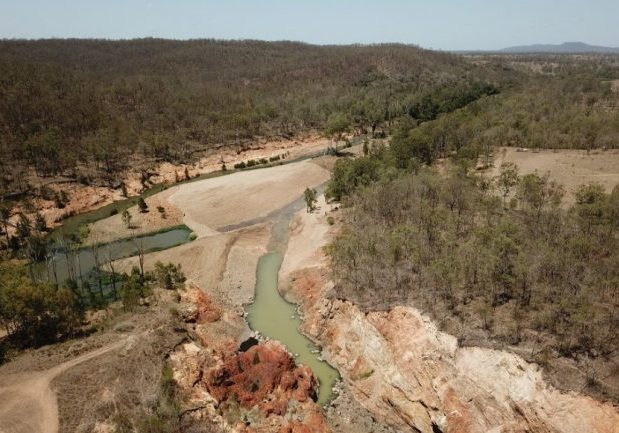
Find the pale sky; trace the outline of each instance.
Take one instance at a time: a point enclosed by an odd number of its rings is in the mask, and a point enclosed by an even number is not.
[[[119,39],[154,37],[177,39],[207,38],[232,39],[291,40],[320,44],[338,44],[392,42],[411,43],[427,48],[450,50],[477,49],[497,49],[509,46],[539,43],[560,43],[566,41],[581,41],[596,45],[619,47],[619,0],[408,0],[254,0],[19,0],[0,0],[0,38],[96,38]]]

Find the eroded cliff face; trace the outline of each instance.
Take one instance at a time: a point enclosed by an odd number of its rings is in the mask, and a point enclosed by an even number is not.
[[[431,321],[412,308],[398,307],[389,312],[364,314],[351,304],[338,301],[332,304],[323,304],[323,314],[328,316],[320,340],[324,341],[327,356],[337,367],[348,382],[353,393],[365,407],[399,429],[411,428],[423,432],[535,432],[616,432],[619,425],[619,417],[616,408],[581,395],[561,393],[546,384],[538,368],[507,352],[478,348],[459,348],[455,338],[438,331]]]
[[[478,433],[539,432],[579,433],[586,432],[619,433],[619,412],[615,406],[575,393],[561,393],[546,383],[538,367],[509,352],[478,348],[460,348],[455,337],[439,331],[430,319],[411,307],[398,306],[387,312],[365,313],[349,302],[328,299],[331,286],[323,253],[307,250],[304,270],[289,273],[287,295],[303,305],[305,332],[322,345],[324,357],[340,371],[345,386],[359,403],[376,417],[398,431]],[[308,245],[306,239],[316,236],[325,240],[323,217],[316,215],[299,215],[289,246],[294,252],[296,243]]]

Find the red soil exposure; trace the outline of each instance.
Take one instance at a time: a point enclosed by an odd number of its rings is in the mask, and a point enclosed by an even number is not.
[[[222,366],[210,372],[204,380],[208,391],[220,404],[232,403],[248,409],[258,406],[265,415],[284,415],[288,409],[289,400],[294,399],[301,403],[316,399],[316,390],[317,382],[311,370],[305,366],[296,366],[294,360],[281,344],[272,341],[254,346],[248,350],[224,357]],[[304,431],[296,429],[291,431],[300,432]]]
[[[199,289],[196,295],[195,303],[198,309],[197,323],[202,324],[206,323],[210,323],[220,320],[222,312],[215,304],[206,293]]]
[[[222,314],[221,308],[212,300],[210,296],[199,287],[192,283],[190,283],[187,291],[183,295],[183,300],[195,305],[196,311],[192,318],[199,324],[212,323],[217,321],[221,318]]]

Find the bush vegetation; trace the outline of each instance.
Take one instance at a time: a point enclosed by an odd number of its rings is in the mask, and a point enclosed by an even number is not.
[[[569,210],[562,207],[563,188],[544,175],[534,174],[519,176],[515,166],[505,163],[494,180],[470,171],[471,162],[459,160],[446,175],[422,165],[423,156],[402,159],[398,146],[376,150],[371,155],[353,160],[342,159],[338,162],[327,190],[331,196],[349,205],[345,228],[328,249],[338,297],[352,300],[367,309],[385,309],[397,304],[413,304],[435,315],[442,324],[458,324],[449,328],[465,342],[474,343],[479,330],[502,344],[526,344],[537,351],[550,350],[562,356],[609,356],[618,347],[619,307],[615,293],[619,283],[619,185],[608,195],[599,184],[583,184],[575,194],[576,202]]]
[[[68,338],[82,332],[84,316],[87,309],[103,308],[109,303],[120,299],[125,310],[135,310],[143,300],[151,295],[155,286],[171,290],[182,288],[185,278],[179,265],[157,263],[153,272],[143,272],[136,265],[129,274],[112,272],[106,273],[97,271],[94,280],[84,279],[79,285],[77,281],[69,279],[62,285],[36,281],[27,266],[16,264],[0,264],[0,328],[6,331],[8,341],[0,341],[0,352],[4,353],[9,345],[17,348],[34,347]],[[117,282],[120,288],[117,292]]]

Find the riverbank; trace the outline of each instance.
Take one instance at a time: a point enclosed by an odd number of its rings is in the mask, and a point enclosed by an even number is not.
[[[37,177],[34,172],[29,175],[28,182],[32,186],[34,195],[30,203],[26,206],[19,202],[13,210],[13,217],[9,220],[15,225],[18,213],[23,213],[31,219],[35,218],[32,209],[36,209],[43,216],[49,228],[60,228],[59,234],[75,232],[79,225],[92,223],[111,215],[113,211],[120,213],[136,204],[137,197],[141,196],[145,198],[159,193],[168,187],[182,182],[208,178],[234,172],[234,165],[241,162],[274,158],[279,158],[270,164],[284,164],[322,153],[332,145],[331,141],[317,134],[309,134],[296,139],[268,140],[259,140],[240,149],[222,148],[187,164],[172,164],[167,162],[145,161],[139,164],[134,161],[132,169],[121,175],[114,187],[101,185],[88,181],[79,182],[74,179],[63,177],[52,179]],[[155,223],[157,228],[165,227],[165,218],[154,218],[143,218],[145,225],[134,221],[139,227]],[[178,216],[173,208],[165,207],[168,215],[172,221]],[[114,234],[103,230],[101,241],[114,238]],[[54,196],[59,197],[62,192],[65,199],[60,206]],[[161,203],[152,203],[154,209]],[[225,165],[228,171],[221,171]],[[42,193],[41,187],[48,192]]]
[[[288,247],[291,259],[282,266],[284,278],[287,274],[287,297],[301,303],[304,314],[304,332],[322,345],[325,359],[338,369],[343,379],[342,387],[381,424],[389,426],[397,431],[444,432],[546,431],[570,433],[591,432],[617,433],[619,414],[616,407],[576,393],[558,391],[545,381],[539,368],[508,352],[474,347],[468,348],[459,347],[456,338],[439,331],[431,319],[411,307],[396,307],[389,311],[364,313],[355,305],[334,298],[324,248],[333,234],[338,230],[338,211],[333,210],[327,215],[314,214],[300,215],[294,224]],[[342,423],[352,422],[343,418]]]

